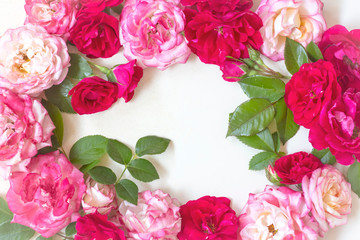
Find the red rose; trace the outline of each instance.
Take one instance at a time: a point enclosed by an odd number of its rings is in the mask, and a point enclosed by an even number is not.
[[[226,59],[220,67],[220,68],[223,73],[222,78],[223,76],[223,79],[229,82],[235,82],[241,80],[239,79],[245,72],[239,67],[244,64],[242,62],[229,59]]]
[[[320,60],[314,63],[303,64],[298,72],[294,74],[289,82],[285,85],[285,102],[294,115],[294,121],[298,124],[303,126],[310,129],[312,125],[317,122],[321,111],[324,105],[340,97],[341,97],[341,88],[337,81],[337,76],[333,66],[330,62]]]
[[[143,75],[143,70],[141,67],[135,66],[136,60],[133,60],[129,62],[130,63],[120,65],[114,68],[113,72],[118,82],[119,82],[118,86],[119,90],[118,94],[119,98],[122,97],[126,100],[124,101],[127,102],[131,100],[134,94],[134,91]]]
[[[82,6],[82,11],[98,13],[105,9],[107,7],[113,7],[118,5],[122,3],[124,1],[122,0],[80,0],[80,2]]]
[[[245,58],[249,57],[247,46],[248,45],[255,49],[259,49],[263,42],[259,29],[262,27],[262,20],[254,13],[249,11],[243,12],[233,12],[222,15],[216,16],[207,11],[203,12],[196,12],[195,10],[187,9],[184,11],[187,19],[187,24],[185,30],[185,36],[189,42],[188,44],[191,50],[200,57],[201,62],[215,64],[221,66],[225,60],[227,55],[236,58]]]
[[[214,13],[215,14],[220,13],[218,14],[222,14],[233,11],[243,11],[248,10],[252,7],[253,3],[252,0],[200,0],[181,0],[181,3],[185,6],[189,6],[196,5],[199,11],[209,11]]]
[[[74,44],[75,44],[79,51],[85,54],[90,58],[107,58],[112,56],[118,52],[121,47],[119,37],[119,21],[114,17],[102,12],[92,14],[83,12],[78,15],[77,21],[74,27],[70,31],[70,36],[69,40]]]
[[[71,103],[75,111],[80,115],[85,114],[89,114],[98,112],[103,111],[109,108],[118,98],[118,84],[111,82],[106,81],[100,78],[95,76],[82,79],[78,84],[69,91],[69,95],[72,95]]]
[[[99,240],[103,239],[122,240],[126,240],[124,233],[121,229],[117,228],[114,224],[107,220],[107,215],[102,215],[96,212],[97,213],[88,214],[78,219],[76,225],[77,234],[75,236],[75,240]]]
[[[306,176],[310,177],[313,171],[323,166],[323,163],[318,158],[311,154],[304,152],[299,152],[282,157],[275,161],[274,169],[277,174],[281,179],[280,183],[285,184],[298,184],[302,182],[302,177]]]
[[[238,219],[234,210],[230,208],[230,199],[222,197],[219,198],[215,197],[205,196],[197,200],[190,201],[180,207],[180,212],[182,220],[181,226],[181,230],[177,236],[181,240],[202,240],[206,239],[211,240],[219,239],[224,240],[233,240],[237,238],[237,232],[239,225]]]
[[[319,46],[324,56],[324,59],[331,62],[334,66],[337,72],[339,82],[344,92],[349,88],[355,88],[360,90],[360,29],[353,30],[349,32],[346,28],[340,25],[337,25],[330,28],[324,32],[321,42],[320,41]]]

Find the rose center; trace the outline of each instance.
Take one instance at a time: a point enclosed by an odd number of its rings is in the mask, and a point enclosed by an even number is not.
[[[215,232],[216,231],[216,227],[213,220],[213,216],[208,216],[205,218],[205,222],[203,222],[201,227],[205,233],[210,234]]]
[[[274,225],[272,224],[268,226],[267,225],[269,233],[273,234],[272,235],[272,237],[275,236],[278,231],[279,230],[275,229]]]

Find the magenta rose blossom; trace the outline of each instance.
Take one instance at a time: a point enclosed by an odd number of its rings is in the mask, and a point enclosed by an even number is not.
[[[333,228],[347,223],[347,216],[351,211],[352,202],[351,193],[351,185],[345,179],[339,170],[329,165],[325,165],[325,166],[314,171],[310,177],[305,176],[302,182],[302,186],[307,205],[312,208],[311,213],[319,224],[321,231],[321,236],[327,231],[329,226]]]
[[[142,67],[156,67],[163,70],[176,63],[185,63],[189,57],[191,52],[187,45],[185,38],[182,34],[185,26],[185,18],[184,14],[179,6],[179,1],[167,0],[127,0],[121,14],[121,42],[124,47],[124,55],[129,61],[137,58],[137,64]]]
[[[263,239],[297,239],[316,240],[318,236],[318,224],[308,215],[310,208],[305,204],[305,200],[301,193],[292,190],[286,187],[275,188],[271,186],[267,186],[263,192],[256,194],[249,194],[249,198],[247,203],[243,209],[239,218],[240,224],[240,239],[244,240]]]
[[[312,125],[318,121],[320,113],[325,105],[341,97],[341,88],[337,81],[337,76],[333,65],[329,62],[320,59],[318,62],[303,64],[298,72],[294,74],[289,82],[285,85],[285,102],[294,115],[294,121],[298,124],[303,126],[310,129]]]
[[[7,88],[19,94],[25,94],[36,97],[51,86],[60,84],[65,78],[68,72],[68,68],[70,65],[70,59],[65,41],[60,37],[49,34],[44,28],[30,24],[14,29],[7,30],[0,38],[0,87]]]
[[[205,196],[197,200],[190,201],[180,207],[180,212],[182,220],[181,226],[181,230],[177,236],[179,240],[198,240],[211,239],[232,240],[236,239],[237,231],[239,227],[239,222],[235,212],[230,206],[230,199],[223,197],[217,197]]]
[[[348,89],[343,95],[342,99],[330,103],[322,109],[320,116],[319,122],[310,129],[309,140],[312,143],[313,147],[319,150],[329,147],[330,151],[335,157],[338,163],[345,165],[351,165],[354,161],[354,156],[358,159],[360,159],[360,138],[359,134],[360,122],[359,115],[360,117],[360,93],[353,89]]]
[[[31,23],[35,25],[39,25],[45,28],[48,33],[53,34],[67,38],[69,35],[69,31],[76,22],[76,15],[79,8],[79,0],[60,0],[56,1],[42,0],[25,0],[25,9],[27,16],[24,24]]]
[[[96,212],[94,213],[88,214],[84,216],[79,218],[76,223],[76,227],[77,233],[75,236],[75,240],[100,240],[104,239],[119,240],[126,240],[124,232],[108,220],[106,215],[102,215]]]
[[[196,5],[199,11],[209,11],[213,13],[214,14],[226,14],[227,12],[236,11],[241,11],[248,10],[252,7],[253,3],[252,0],[229,0],[225,1],[221,0],[181,0],[181,3],[185,6],[189,6]]]
[[[297,184],[301,183],[304,176],[310,176],[313,171],[323,166],[322,162],[318,158],[311,154],[304,152],[299,152],[284,156],[275,161],[274,168],[277,174],[281,179],[280,183],[285,184]]]
[[[80,0],[80,2],[82,6],[82,11],[89,12],[98,13],[102,11],[107,7],[111,8],[120,4],[124,1],[122,0]]]
[[[118,88],[118,84],[104,80],[96,76],[82,79],[80,82],[69,91],[69,95],[72,96],[71,101],[74,110],[80,115],[85,114],[89,114],[98,112],[106,110],[111,107],[113,103],[117,101],[119,92]]]
[[[153,239],[172,240],[176,240],[176,236],[180,229],[181,222],[179,210],[179,205],[178,201],[160,190],[153,191],[155,192],[145,191],[138,194],[138,204],[134,205],[125,201],[122,202],[119,207],[119,211],[121,215],[121,221],[125,226],[130,239],[145,240]]]
[[[11,166],[18,163],[22,160],[35,156],[38,150],[51,145],[51,135],[55,127],[50,118],[47,112],[40,102],[32,99],[28,95],[19,96],[12,92],[4,88],[0,88],[0,132],[1,136],[0,147],[0,172],[3,177],[7,177]]]
[[[143,70],[142,68],[135,65],[136,61],[137,60],[133,60],[129,62],[130,63],[120,65],[114,68],[113,72],[119,84],[118,83],[119,94],[119,98],[122,97],[124,98],[125,102],[127,102],[131,100],[134,94],[134,91],[143,75]]]
[[[229,13],[225,15],[216,16],[207,11],[203,12],[197,12],[191,9],[186,9],[185,13],[187,17],[187,24],[185,30],[185,36],[189,42],[189,46],[193,52],[199,57],[202,62],[214,64],[221,66],[229,55],[234,58],[245,58],[249,57],[247,49],[247,45],[249,45],[253,48],[258,50],[263,42],[259,30],[262,26],[261,19],[254,13],[249,11]]]
[[[355,88],[360,91],[360,61],[359,63],[360,55],[360,30],[356,29],[349,32],[346,28],[340,25],[336,25],[326,30],[320,43],[319,42],[319,46],[323,54],[325,60],[330,61],[334,66],[337,72],[339,82],[344,92],[349,88]]]
[[[80,12],[77,17],[77,21],[75,25],[70,32],[70,36],[69,40],[77,47],[80,52],[86,54],[90,58],[106,58],[110,57],[114,55],[118,52],[121,47],[119,37],[119,21],[114,17],[107,14],[103,12],[95,13]]]
[[[39,155],[31,159],[29,163],[18,171],[14,171],[9,179],[10,181],[10,188],[6,196],[9,208],[14,214],[12,222],[28,226],[36,231],[46,238],[50,237],[65,227],[70,223],[77,220],[80,215],[78,212],[81,205],[81,199],[86,187],[84,184],[83,174],[76,168],[75,168],[65,156],[58,151],[43,155]]]
[[[222,78],[223,76],[223,79],[230,82],[234,82],[239,81],[241,76],[245,73],[240,67],[243,63],[239,61],[228,59],[226,59],[220,67],[220,68],[223,73]]]

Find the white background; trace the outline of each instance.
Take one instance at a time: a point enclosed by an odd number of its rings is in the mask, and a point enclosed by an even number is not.
[[[229,83],[222,80],[219,68],[214,65],[206,65],[200,62],[196,56],[192,55],[187,64],[174,66],[162,72],[156,69],[146,69],[132,101],[125,104],[123,100],[117,102],[110,110],[88,116],[69,115],[64,114],[65,125],[64,148],[68,152],[72,146],[80,137],[93,134],[101,134],[107,137],[117,139],[133,148],[140,137],[147,135],[156,135],[169,138],[173,141],[166,153],[149,158],[159,171],[160,179],[148,184],[139,184],[140,190],[160,188],[180,200],[182,204],[205,195],[226,196],[232,200],[232,206],[238,213],[247,201],[248,194],[262,191],[268,182],[263,172],[248,171],[248,162],[258,151],[244,145],[233,137],[226,138],[228,114],[234,111],[237,106],[247,99],[237,83]],[[345,26],[349,29],[360,28],[360,16],[359,11],[360,3],[356,0],[325,0],[324,5],[324,14],[329,27],[337,23]],[[20,0],[0,0],[0,34],[4,33],[6,29],[20,27],[25,20],[24,1]],[[356,234],[360,226],[360,202],[357,196],[353,193],[353,210],[349,217],[348,224],[329,231],[324,239],[331,240],[353,240],[360,238]],[[284,150],[290,153],[303,150],[308,152],[312,149],[307,140],[307,131],[302,129]],[[119,54],[113,58],[97,61],[109,67],[127,61]],[[118,176],[122,170],[121,166],[113,164],[107,159],[103,159],[103,164],[112,166]],[[8,182],[1,180],[0,196],[4,197],[8,188]],[[255,0],[253,5],[257,7],[260,1]]]

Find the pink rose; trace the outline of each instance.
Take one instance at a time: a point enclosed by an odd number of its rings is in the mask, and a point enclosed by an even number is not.
[[[245,73],[240,67],[241,65],[245,65],[242,62],[229,59],[226,59],[220,67],[220,68],[223,73],[223,75],[222,76],[225,81],[231,82],[235,82],[239,81],[241,76]]]
[[[346,224],[347,220],[347,216],[351,211],[352,200],[351,197],[351,185],[346,181],[341,173],[335,168],[329,165],[325,165],[324,167],[316,170],[312,173],[311,177],[305,176],[302,182],[302,186],[308,207],[312,208],[311,213],[319,224],[322,233],[327,231],[329,226],[332,228]]]
[[[360,159],[360,138],[359,134],[360,120],[359,118],[360,114],[360,92],[353,89],[348,89],[343,95],[341,99],[330,103],[322,109],[318,123],[313,126],[310,130],[309,137],[309,141],[312,143],[313,147],[319,150],[329,148],[331,152],[335,157],[338,163],[345,165],[351,165],[354,161],[354,156],[358,159]]]
[[[202,240],[206,239],[213,240],[232,240],[236,239],[237,231],[239,226],[239,222],[235,212],[230,206],[230,202],[229,198],[205,196],[202,198],[188,202],[180,207],[180,212],[182,220],[181,226],[181,230],[177,236],[179,240]]]
[[[0,38],[0,87],[4,87],[21,94],[27,94],[33,96],[37,96],[44,90],[61,83],[67,75],[70,59],[65,41],[60,37],[54,36],[47,33],[45,29],[39,26],[29,24],[15,29],[8,29]]]
[[[52,122],[47,112],[40,102],[32,99],[28,95],[19,96],[12,92],[4,88],[0,88],[0,131],[1,135],[0,148],[0,163],[1,175],[6,178],[9,174],[11,166],[18,163],[22,160],[35,156],[38,150],[44,147],[51,146],[51,138],[52,132],[55,127]]]
[[[181,3],[185,6],[189,6],[196,5],[199,11],[209,11],[213,13],[214,14],[219,14],[219,15],[234,11],[243,11],[248,10],[252,7],[253,3],[252,0],[229,0],[225,1],[221,0],[181,0]]]
[[[107,214],[113,209],[118,208],[115,187],[112,185],[105,185],[98,183],[94,180],[89,177],[86,181],[86,191],[82,199],[82,205],[84,212],[88,214],[91,213],[97,212],[101,214]]]
[[[80,0],[80,2],[82,6],[82,11],[96,13],[98,13],[102,11],[107,7],[111,8],[120,4],[124,1],[122,0]]]
[[[318,158],[311,154],[304,152],[299,152],[284,156],[275,161],[274,168],[277,174],[281,179],[280,183],[285,184],[297,184],[301,183],[304,176],[311,176],[311,173],[315,170],[322,167],[323,163]]]
[[[284,51],[286,36],[300,43],[305,46],[312,41],[316,43],[320,41],[323,33],[327,28],[325,20],[322,15],[323,3],[319,0],[262,0],[256,12],[262,20],[264,25],[260,30],[262,36],[264,40],[264,44],[261,48],[261,53],[275,61],[284,59]]]
[[[185,24],[185,17],[182,11],[178,5],[179,1],[153,0],[133,0],[126,1],[121,16],[121,42],[124,47],[124,55],[129,60],[138,59],[137,64],[142,67],[158,67],[161,71],[176,63],[185,63],[189,57],[191,52],[187,45],[185,38],[182,34]]]
[[[119,52],[120,46],[121,48],[119,37],[119,21],[114,17],[103,12],[94,13],[80,12],[77,17],[77,21],[73,28],[70,31],[70,36],[69,41],[76,45],[76,46],[80,52],[86,54],[87,57],[92,58],[107,58],[112,56]]]
[[[317,224],[308,214],[310,210],[306,205],[302,194],[285,187],[274,188],[268,185],[263,192],[256,194],[250,194],[247,204],[243,209],[239,218],[240,224],[240,239],[244,240],[263,239],[284,239],[288,240],[293,239],[316,240],[318,236],[317,232],[318,228]]]
[[[48,33],[53,34],[66,37],[67,39],[69,35],[69,31],[76,22],[76,15],[79,7],[78,0],[60,0],[56,1],[42,0],[25,0],[25,10],[27,15],[26,17],[25,24],[29,23],[41,26],[45,28]]]
[[[136,60],[133,60],[129,62],[130,63],[120,65],[114,68],[113,72],[119,84],[118,83],[119,94],[119,98],[122,97],[125,99],[125,103],[131,100],[134,94],[134,91],[143,75],[143,70],[141,67],[135,66]]]
[[[176,240],[176,235],[180,230],[181,223],[179,209],[179,204],[177,200],[170,197],[170,195],[165,193],[160,190],[153,191],[155,192],[146,191],[139,193],[137,206],[124,201],[119,205],[119,211],[122,216],[122,221],[126,228],[131,239],[144,240],[156,239],[171,240]]]
[[[65,156],[57,151],[43,155],[39,155],[31,159],[29,163],[18,171],[14,171],[9,179],[10,181],[10,188],[6,196],[7,201],[10,209],[14,214],[12,222],[28,226],[36,231],[46,238],[50,237],[65,227],[70,223],[77,220],[80,215],[78,212],[81,205],[81,199],[86,187],[84,184],[83,175],[77,168],[75,168]]]
[[[338,80],[344,92],[349,88],[355,88],[360,91],[360,61],[359,63],[360,55],[360,30],[356,29],[349,32],[346,28],[340,25],[337,25],[332,27],[325,31],[322,39],[319,46],[324,56],[324,59],[331,62],[334,66],[338,76]]]
[[[111,107],[113,103],[117,101],[119,92],[118,84],[104,80],[96,76],[82,79],[80,82],[69,91],[69,96],[72,96],[71,101],[72,106],[75,111],[80,115],[85,114],[90,114],[106,110]]]
[[[124,233],[121,229],[117,228],[114,224],[107,220],[107,216],[100,214],[96,212],[95,213],[84,215],[86,216],[81,217],[77,220],[76,227],[77,233],[75,236],[75,240],[103,240],[107,239],[116,240],[126,240]]]
[[[323,60],[319,60],[318,62],[303,64],[298,72],[294,74],[289,82],[285,85],[285,102],[294,115],[294,121],[298,124],[304,126],[305,128],[309,128],[318,121],[320,113],[326,104],[341,97],[341,88],[337,81],[337,76],[334,68],[332,64]]]
[[[241,12],[231,12],[224,15],[216,16],[207,11],[203,12],[197,12],[191,9],[186,9],[185,12],[187,19],[187,24],[185,30],[185,36],[189,42],[189,46],[193,52],[199,57],[202,62],[214,64],[221,66],[229,55],[234,58],[245,58],[249,57],[247,46],[248,45],[255,49],[259,49],[263,42],[259,30],[262,25],[261,19],[254,13],[249,11]]]

